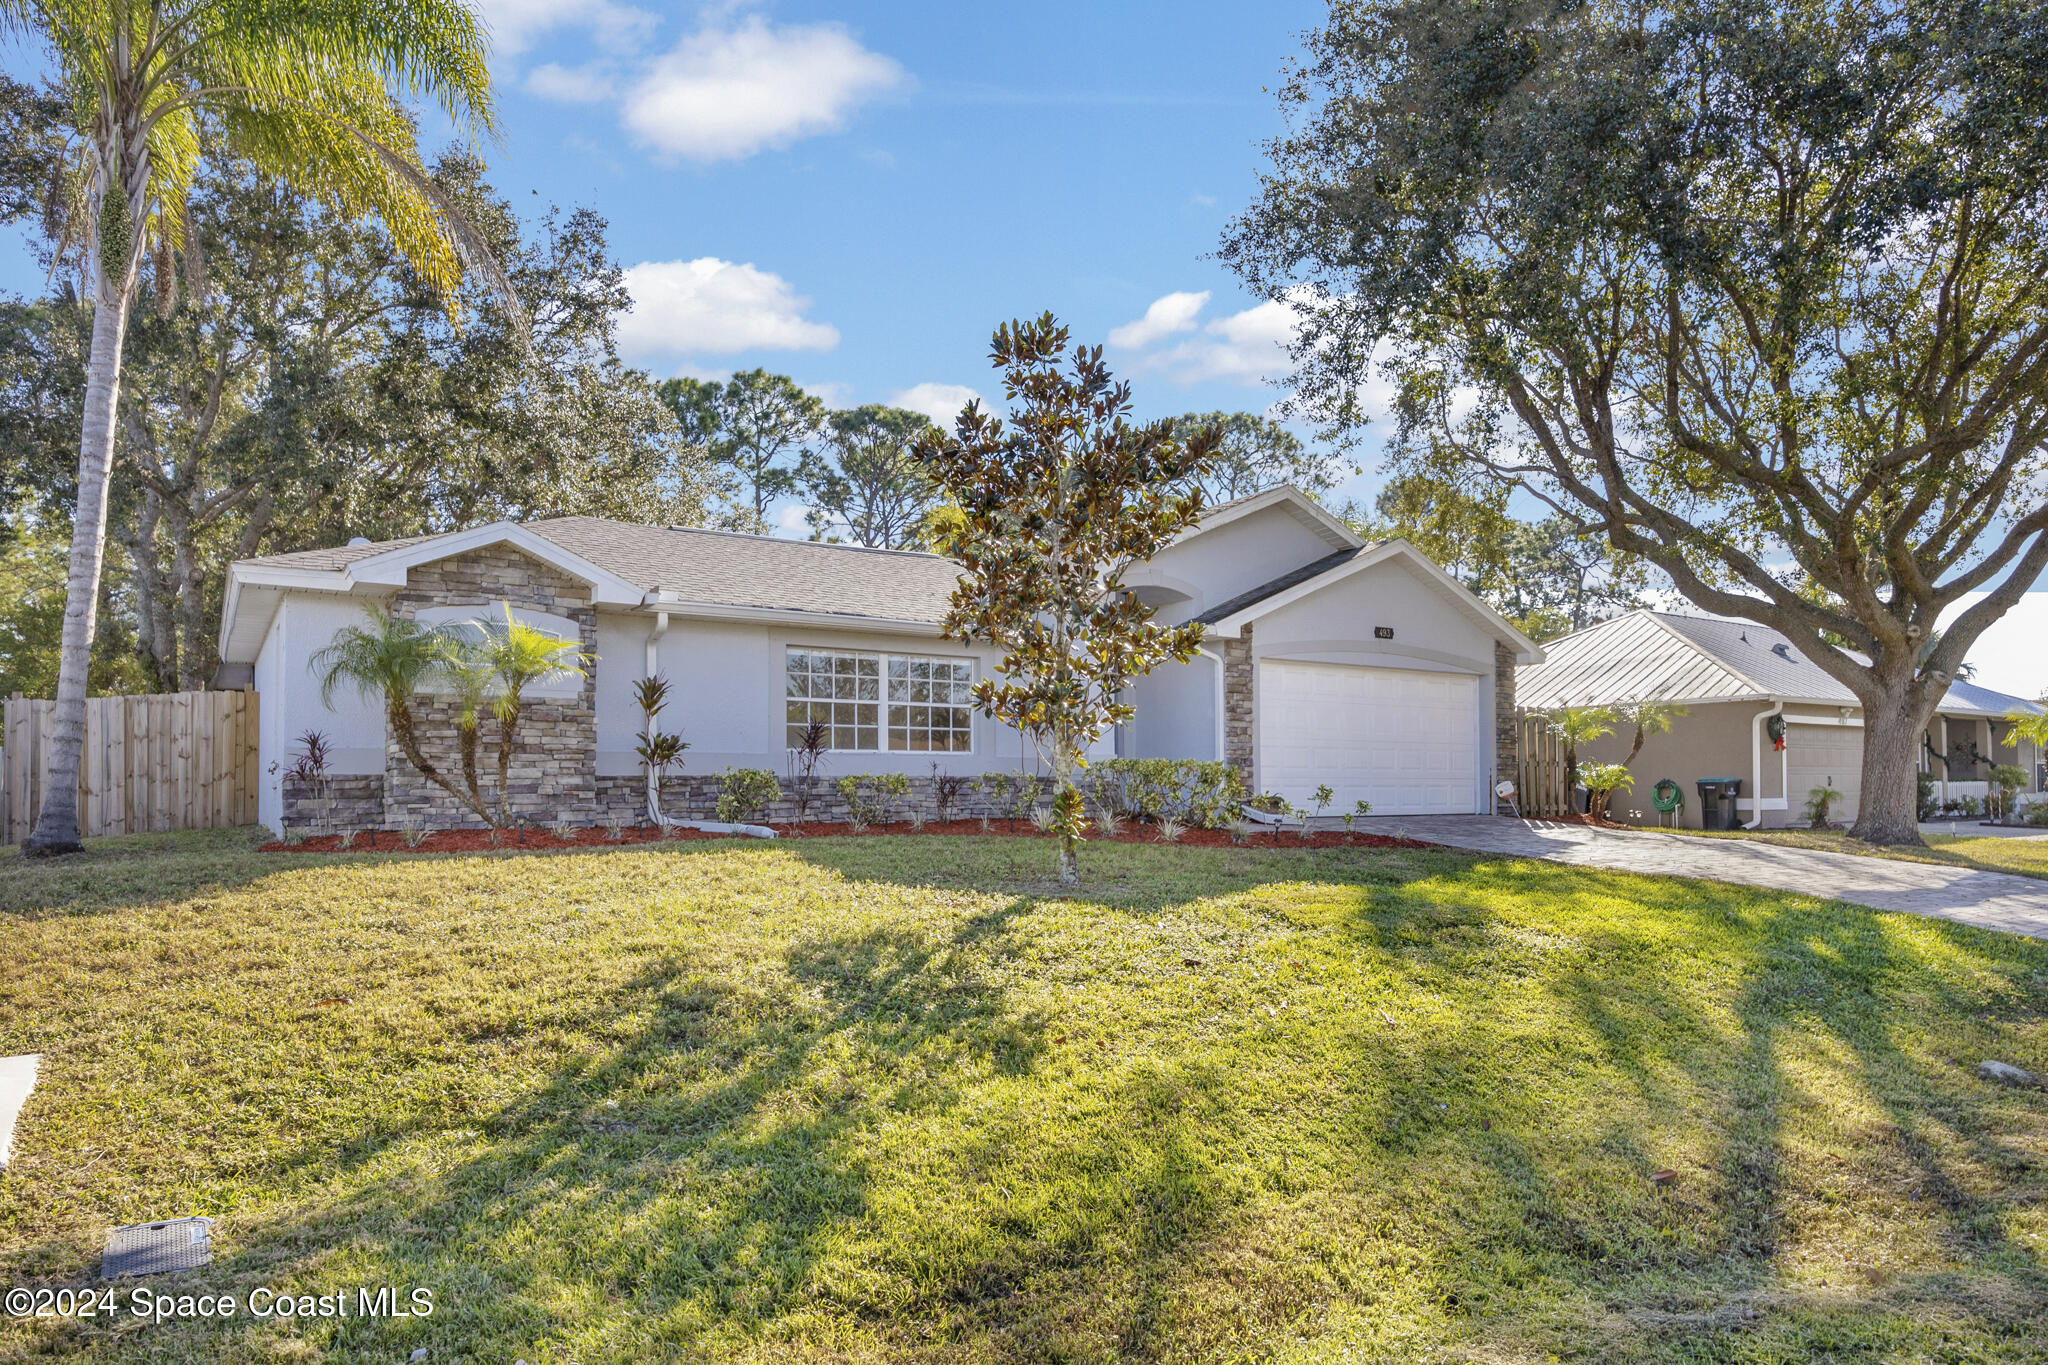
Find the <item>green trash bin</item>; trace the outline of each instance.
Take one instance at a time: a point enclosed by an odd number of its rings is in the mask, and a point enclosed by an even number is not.
[[[1702,830],[1734,830],[1740,827],[1738,817],[1738,801],[1741,779],[1734,777],[1700,778],[1697,783],[1701,804]]]

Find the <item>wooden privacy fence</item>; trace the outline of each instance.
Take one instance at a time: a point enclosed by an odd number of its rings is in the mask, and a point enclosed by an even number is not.
[[[253,824],[258,820],[258,697],[253,689],[88,698],[78,804],[81,834],[89,836]],[[55,702],[16,697],[6,701],[0,748],[0,843],[18,843],[31,833],[41,805],[52,746]]]
[[[1521,813],[1526,817],[1549,817],[1569,814],[1575,810],[1572,780],[1566,769],[1563,740],[1549,728],[1549,715],[1540,711],[1524,711],[1519,714],[1517,799]]]

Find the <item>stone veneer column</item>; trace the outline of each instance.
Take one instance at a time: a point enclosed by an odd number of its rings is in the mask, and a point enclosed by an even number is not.
[[[1254,793],[1254,666],[1252,652],[1253,627],[1247,624],[1237,638],[1225,638],[1220,642],[1224,673],[1224,760],[1238,770],[1248,793]]]
[[[595,662],[588,662],[580,695],[576,699],[545,698],[523,706],[516,753],[509,768],[509,810],[514,819],[549,824],[562,819],[578,825],[593,823],[597,813],[595,694]],[[496,606],[502,602],[568,618],[579,624],[582,650],[594,660],[596,645],[595,615],[587,585],[517,550],[499,544],[411,568],[406,585],[391,599],[394,614],[410,617],[423,608],[447,606]],[[384,817],[391,828],[413,823],[430,828],[476,828],[484,823],[418,772],[388,735]],[[422,751],[458,787],[462,782],[456,736],[456,710],[450,698],[416,693],[414,707]],[[496,807],[496,720],[487,714],[481,720],[477,771],[486,800]]]
[[[1515,700],[1516,659],[1514,651],[1504,643],[1496,641],[1494,647],[1495,782],[1505,779],[1519,782],[1519,718]],[[1496,814],[1512,815],[1514,811],[1505,799],[1495,798]]]

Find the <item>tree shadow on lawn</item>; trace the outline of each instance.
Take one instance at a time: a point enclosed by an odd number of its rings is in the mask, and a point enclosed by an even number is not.
[[[1888,1317],[1940,1341],[1942,1311],[1995,1338],[2020,1338],[2048,1303],[2048,1279],[2038,1251],[2007,1236],[2002,1215],[2044,1197],[2018,1116],[1993,1112],[2014,1097],[1985,1086],[1951,1050],[1972,1043],[1932,1032],[1938,1021],[1986,1020],[1998,1012],[2037,1023],[2048,954],[2038,945],[1962,926],[1729,887],[1689,884],[1664,907],[1665,924],[1633,932],[1569,913],[1559,917],[1563,970],[1530,973],[1559,1007],[1536,1041],[1567,1053],[1590,1040],[1612,1080],[1580,1108],[1581,1142],[1562,1148],[1524,1118],[1467,1144],[1513,1217],[1467,1231],[1459,1251],[1468,1268],[1569,1258],[1607,1308],[1573,1330],[1550,1322],[1535,1330],[1505,1314],[1485,1331],[1527,1350],[1620,1351],[1618,1336],[1682,1340],[1731,1329],[1772,1334],[1793,1354],[1821,1350],[1837,1336],[1841,1314]],[[1837,1204],[1881,1208],[1893,1197],[1922,1202],[1893,1216],[1927,1235],[1940,1263],[1900,1268],[1864,1261],[1859,1246],[1889,1245],[1877,1228],[1834,1230]],[[1484,1272],[1455,1277],[1464,1309],[1513,1303]],[[1463,926],[1485,921],[1483,908],[1454,897],[1427,912],[1431,921]],[[1508,891],[1528,877],[1526,864],[1478,867],[1467,880]],[[1414,930],[1393,911],[1369,915],[1375,933],[1395,939]],[[1473,1050],[1442,1038],[1439,1050],[1463,1054],[1461,1062],[1432,1058],[1430,1069],[1473,1062]],[[1609,877],[1583,888],[1593,906],[1618,885]],[[1692,961],[1673,963],[1667,937],[1693,944]],[[1680,1168],[1668,1185],[1648,1178],[1667,1162]],[[1843,1275],[1863,1277],[1858,1295],[1845,1298]],[[1682,977],[1660,977],[1656,967],[1686,966]]]
[[[1893,919],[1755,892],[1508,860],[1218,852],[1200,896],[1233,895],[1282,881],[1323,882],[1311,898],[1245,898],[1288,934],[1184,969],[1189,990],[1311,951],[1388,976],[1341,1015],[1335,1057],[1293,1056],[1282,1025],[1260,1022],[1254,989],[1225,998],[1237,1052],[1195,1041],[1104,1064],[1093,1088],[1049,1090],[1037,1082],[1073,1045],[1013,997],[1006,973],[1039,900],[997,895],[937,927],[874,922],[781,945],[782,993],[706,969],[685,939],[586,1008],[603,1048],[563,1059],[544,1080],[456,1130],[442,1116],[365,1135],[340,1152],[306,1150],[288,1195],[229,1227],[234,1252],[202,1279],[208,1286],[431,1284],[438,1309],[426,1322],[309,1324],[302,1335],[338,1354],[385,1361],[421,1345],[486,1359],[731,1354],[763,1342],[828,1354],[862,1340],[894,1355],[972,1349],[1023,1360],[1102,1352],[1142,1359],[1316,1319],[1329,1303],[1416,1294],[1445,1333],[1613,1345],[1586,1303],[1683,1309],[1771,1284],[1783,1246],[1788,1039],[1818,1030],[1842,1045],[1933,1192],[1962,1258],[1995,1264],[2023,1307],[2040,1303],[2039,1257],[1998,1237],[1994,1202],[1953,1171],[1957,1151],[1986,1166],[2020,1159],[1980,1112],[1966,1082],[1910,1057],[1888,1033],[1902,999],[1949,1019],[2025,998],[2048,955],[1958,924]],[[889,850],[824,840],[772,850],[854,883],[903,885]],[[277,1330],[245,1322],[151,1332],[150,1350],[208,1359],[238,1335]],[[1164,910],[1193,898],[1160,883],[1143,851],[1115,911]],[[986,892],[1017,875],[1002,861],[941,869],[928,884]],[[1688,1130],[1698,1159],[1670,1189],[1646,1182]],[[735,847],[699,843],[661,851],[699,860]],[[1400,1269],[1377,1276],[1360,1268],[1369,1247]],[[1573,1103],[1553,1104],[1592,1069],[1603,1075]],[[1054,1099],[1081,1106],[1064,1122],[1044,1112]]]
[[[942,1112],[956,1101],[957,1081],[944,1069],[912,1065],[936,1053],[954,1066],[1004,1075],[1028,1073],[1042,1051],[1039,1023],[1007,1008],[1002,987],[983,981],[955,950],[960,942],[998,939],[1029,902],[1013,902],[966,917],[952,941],[886,930],[802,942],[789,949],[787,971],[801,989],[796,1000],[766,1000],[697,970],[683,954],[662,959],[606,997],[606,1010],[645,1020],[638,1032],[606,1054],[569,1060],[545,1083],[451,1135],[438,1124],[392,1128],[328,1154],[334,1197],[287,1202],[234,1228],[240,1249],[191,1281],[214,1290],[288,1284],[316,1293],[359,1282],[436,1287],[434,1316],[402,1325],[354,1320],[306,1324],[300,1333],[339,1354],[384,1360],[422,1344],[460,1350],[465,1358],[508,1359],[545,1342],[619,1359],[588,1334],[593,1300],[640,1320],[661,1318],[655,1339],[694,1340],[790,1310],[807,1288],[821,1248],[866,1206],[868,1177],[861,1140],[880,1115]],[[237,1335],[278,1330],[244,1317],[232,1323],[166,1327],[152,1333],[154,1350],[208,1358]],[[862,1077],[887,1076],[886,1094],[873,1091]]]
[[[344,854],[255,853],[262,831],[222,830],[95,840],[82,855],[42,862],[0,861],[0,915],[29,921],[99,915],[227,893],[298,875],[473,863],[484,877],[492,867],[520,868],[530,861],[593,860],[599,865],[634,859],[792,858],[855,882],[1097,902],[1116,907],[1155,909],[1236,893],[1274,882],[1317,880],[1392,886],[1475,858],[1462,850],[1205,848],[1124,843],[1083,845],[1079,889],[1056,885],[1053,845],[1045,839],[971,836],[698,840],[575,848],[427,854],[368,849]],[[559,889],[564,898],[578,895],[565,868]]]

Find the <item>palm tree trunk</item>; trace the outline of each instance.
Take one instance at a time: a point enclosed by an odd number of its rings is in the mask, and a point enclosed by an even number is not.
[[[97,291],[83,405],[77,497],[61,643],[52,743],[41,810],[34,830],[22,847],[26,856],[46,856],[78,851],[81,846],[77,807],[77,786],[81,765],[88,672],[102,569],[123,344],[130,300],[125,269],[119,284],[102,276]]]
[[[505,708],[500,715],[500,731],[497,761],[498,826],[503,827],[510,824],[508,795],[510,762],[515,742],[520,709],[519,698],[509,695],[505,700]]]
[[[473,810],[487,825],[492,823],[490,813],[483,803],[460,790],[426,758],[419,744],[411,710],[407,704],[387,699],[387,722],[401,751],[419,772],[454,797],[458,803]]]

